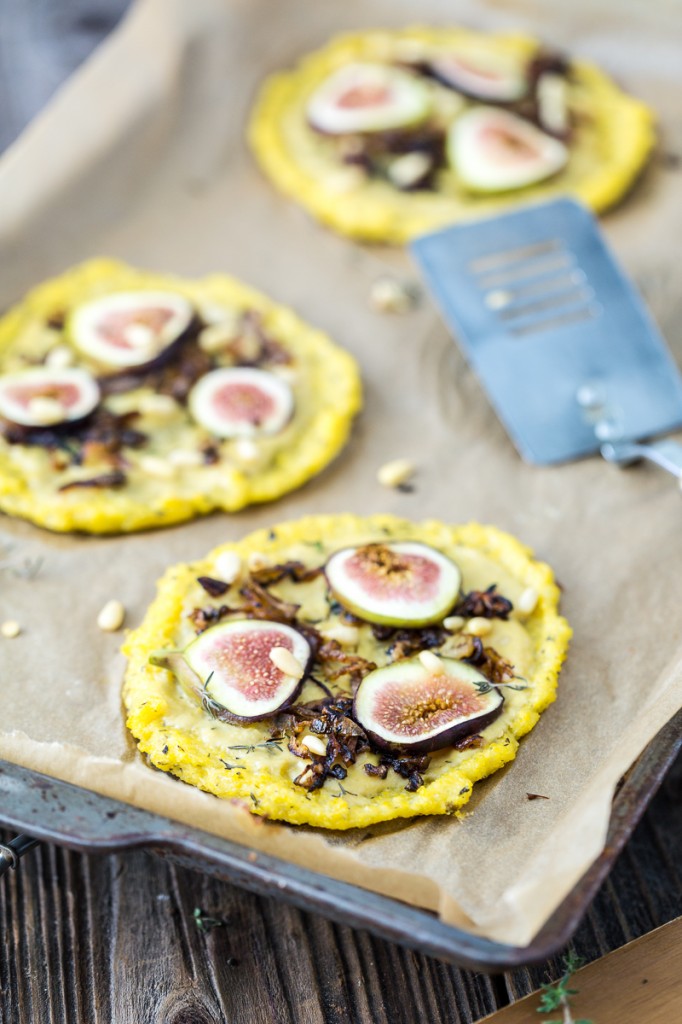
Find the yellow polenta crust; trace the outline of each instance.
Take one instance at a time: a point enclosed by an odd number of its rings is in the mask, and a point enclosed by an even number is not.
[[[332,39],[326,46],[302,59],[293,70],[274,74],[265,81],[254,106],[248,131],[251,148],[266,173],[283,192],[299,202],[321,221],[341,233],[366,241],[402,244],[421,233],[465,219],[495,214],[509,205],[547,199],[568,193],[598,212],[613,206],[629,190],[648,158],[655,141],[654,120],[651,110],[642,102],[622,92],[611,79],[590,62],[572,61],[571,95],[582,116],[569,146],[571,154],[567,168],[551,179],[518,191],[492,196],[467,193],[401,192],[382,180],[369,181],[344,193],[327,174],[313,173],[310,157],[315,133],[306,126],[306,103],[313,90],[337,67],[356,60],[383,60],[390,56],[393,45],[412,41],[428,45],[494,45],[500,53],[528,57],[539,48],[537,39],[521,34],[490,35],[456,28],[414,27],[396,31],[376,30],[343,35]]]
[[[296,433],[293,444],[278,451],[272,462],[254,476],[232,470],[224,486],[220,481],[210,494],[199,484],[192,489],[190,470],[183,478],[191,484],[179,489],[173,480],[163,481],[152,497],[136,494],[132,484],[120,490],[74,489],[61,493],[36,487],[38,474],[44,484],[50,475],[47,452],[39,471],[26,472],[10,457],[10,446],[0,439],[0,510],[56,531],[83,531],[97,534],[127,532],[168,525],[216,510],[234,511],[253,503],[271,501],[296,488],[322,470],[346,444],[353,418],[361,405],[361,386],[358,368],[352,356],[331,342],[330,337],[303,322],[296,314],[228,275],[214,274],[196,282],[136,269],[111,259],[94,259],[38,286],[0,320],[0,374],[8,355],[21,350],[23,335],[56,310],[66,311],[93,296],[121,290],[167,289],[176,291],[196,303],[223,303],[234,308],[257,310],[263,317],[264,324],[306,368],[308,386],[302,399],[310,411],[304,428]]]
[[[170,568],[158,584],[158,593],[141,626],[129,635],[123,649],[129,660],[122,696],[128,712],[127,725],[154,766],[221,798],[244,798],[254,813],[275,819],[333,829],[345,829],[403,817],[457,812],[470,798],[473,783],[493,773],[515,757],[519,739],[536,725],[541,712],[555,699],[558,675],[571,635],[570,627],[557,611],[559,593],[550,567],[533,559],[529,550],[505,531],[475,523],[453,527],[432,520],[417,524],[385,514],[364,518],[347,515],[310,517],[274,526],[274,533],[261,529],[235,544],[223,545],[202,562]],[[301,545],[324,544],[326,552],[379,537],[390,540],[409,538],[444,550],[459,545],[492,562],[520,591],[532,586],[540,596],[535,611],[523,623],[532,651],[531,671],[526,673],[530,688],[514,695],[514,710],[484,730],[487,745],[453,754],[456,763],[425,773],[425,785],[411,794],[404,789],[404,780],[389,776],[390,786],[374,779],[375,793],[371,800],[338,793],[329,785],[309,795],[281,773],[270,769],[267,756],[256,770],[226,771],[218,755],[232,760],[229,749],[209,750],[198,734],[208,717],[202,709],[186,700],[188,728],[172,728],[167,721],[178,685],[170,672],[148,663],[152,651],[177,646],[178,629],[186,610],[187,596],[199,575],[212,573],[218,555],[232,550],[245,559],[256,550],[274,562],[285,560],[294,548],[298,556]],[[267,739],[272,730],[267,722],[248,726],[242,744]],[[354,789],[350,774],[346,788]]]

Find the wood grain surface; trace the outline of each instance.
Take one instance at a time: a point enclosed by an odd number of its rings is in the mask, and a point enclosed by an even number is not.
[[[682,976],[680,952],[682,948],[682,918],[678,918],[575,972],[571,978],[570,987],[574,993],[569,1000],[572,1016],[590,1019],[605,1024],[669,1024],[682,1020]],[[537,1009],[537,997],[531,995],[485,1018],[486,1024],[524,1024]]]
[[[17,871],[0,883],[0,1024],[152,1024],[452,1024],[475,1021],[562,973],[560,960],[495,978],[466,972],[266,898],[261,898],[140,852],[119,856],[86,857],[44,845],[26,855]],[[682,914],[682,814],[682,759],[667,778],[588,913],[572,946],[588,962]],[[195,907],[221,923],[203,932],[196,923]]]
[[[558,961],[493,979],[463,971],[265,898],[261,898],[138,851],[123,856],[87,857],[43,845],[27,855],[16,872],[0,882],[0,1024],[330,1024],[450,1024],[473,1021],[523,996],[562,972]],[[128,0],[0,0],[0,149],[11,142],[59,84],[119,19]],[[667,779],[576,934],[574,949],[590,961],[682,914],[680,855],[682,848],[682,760]],[[197,927],[196,908],[220,923],[206,931]]]

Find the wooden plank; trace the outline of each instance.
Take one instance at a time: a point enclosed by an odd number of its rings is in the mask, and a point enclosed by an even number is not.
[[[76,1020],[94,1024],[131,1024],[158,1020],[168,1024],[220,1024],[224,1021],[281,1024],[446,1024],[476,1021],[561,974],[559,960],[496,979],[464,971],[266,898],[261,898],[139,852],[109,857],[85,857],[51,847],[40,847],[26,855],[18,870],[0,883],[0,933],[4,938],[0,963],[0,1024],[68,1024]],[[682,846],[682,758],[658,793],[571,945],[590,961],[682,913],[682,892],[678,852]],[[198,930],[192,914],[196,906],[227,923],[205,934]],[[535,995],[521,1018],[541,1024]],[[624,1024],[621,1020],[583,1009],[598,1024]],[[637,1024],[652,1024],[647,1011]],[[667,1018],[671,1024],[682,1017],[680,1013]]]
[[[251,1024],[411,1024],[425,1019],[434,1024],[475,1021],[500,1005],[493,980],[468,973],[268,898],[259,897],[139,851],[119,856],[84,857],[55,847],[40,846],[23,859],[18,869],[0,882],[0,933],[4,938],[0,963],[0,1024],[72,1024],[137,1024],[159,1020],[167,1024]],[[194,907],[225,923],[205,933],[195,926]]]
[[[682,916],[641,937],[576,972],[570,985],[578,991],[571,1001],[571,1010],[575,1018],[585,1018],[603,1024],[668,1024],[682,1020]],[[530,1019],[543,1020],[535,1015],[540,1002],[537,992],[485,1018],[489,1024],[526,1024]],[[562,1012],[558,1011],[551,1015],[559,1018]]]

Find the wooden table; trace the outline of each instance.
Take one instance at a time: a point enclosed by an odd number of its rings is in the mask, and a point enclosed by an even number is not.
[[[44,845],[27,855],[16,873],[0,883],[0,1024],[57,1022],[87,1024],[289,1024],[405,1024],[474,1021],[529,992],[561,971],[557,962],[492,978],[465,972],[266,898],[261,898],[139,852],[118,856],[87,857]],[[8,144],[58,85],[120,17],[128,0],[0,0],[0,147]],[[682,847],[682,759],[668,777],[592,906],[575,938],[575,951],[590,961],[682,913],[680,854]],[[196,924],[196,907],[222,924],[203,931]]]
[[[560,973],[558,962],[493,978],[468,973],[267,898],[262,898],[140,852],[117,856],[83,856],[44,845],[27,854],[14,874],[0,883],[0,930],[4,946],[0,960],[0,1024],[75,1022],[86,1024],[221,1024],[407,1024],[473,1021],[526,994]],[[682,759],[666,779],[575,936],[574,949],[590,961],[682,914],[681,852],[682,848]],[[196,925],[195,908],[224,923],[205,932]]]

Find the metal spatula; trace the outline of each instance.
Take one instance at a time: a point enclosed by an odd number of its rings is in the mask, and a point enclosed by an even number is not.
[[[646,457],[682,480],[682,446],[670,440],[644,444],[642,440],[682,426],[682,378],[643,302],[609,250],[592,215],[577,202],[567,197],[485,220],[448,228],[416,239],[411,248],[447,320],[520,454],[531,463],[552,464],[599,452],[610,461],[627,464]]]

